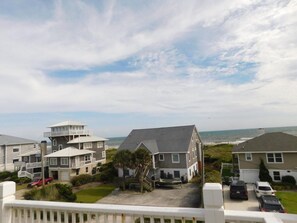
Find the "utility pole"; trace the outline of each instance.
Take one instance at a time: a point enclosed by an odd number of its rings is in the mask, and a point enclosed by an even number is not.
[[[42,185],[44,189],[45,184],[45,180],[44,169],[44,156],[46,153],[47,146],[47,142],[45,141],[41,141],[40,145],[41,153],[41,160],[42,176]]]

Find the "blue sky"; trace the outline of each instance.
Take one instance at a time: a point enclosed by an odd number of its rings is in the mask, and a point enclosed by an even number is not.
[[[96,135],[104,137],[125,136],[134,128],[142,128],[194,124],[201,131],[297,125],[297,43],[297,1],[265,1],[255,0],[227,1],[87,1],[72,0],[56,1],[11,1],[0,1],[0,90],[0,133],[36,139],[40,139],[47,126],[66,120],[76,120],[85,123]]]

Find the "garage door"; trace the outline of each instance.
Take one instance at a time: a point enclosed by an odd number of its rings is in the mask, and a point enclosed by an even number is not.
[[[254,183],[259,180],[258,176],[259,174],[259,170],[243,169],[244,170],[240,170],[240,180],[242,180],[246,182],[247,183]]]
[[[69,181],[70,180],[69,173],[68,171],[61,171],[60,174],[61,181]]]

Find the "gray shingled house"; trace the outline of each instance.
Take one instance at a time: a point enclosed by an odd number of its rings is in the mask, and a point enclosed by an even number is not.
[[[15,167],[14,163],[21,161],[21,156],[23,153],[27,153],[31,151],[35,151],[37,146],[38,146],[36,141],[28,139],[12,136],[0,134],[0,171],[6,170],[9,171],[13,171]]]
[[[141,147],[147,148],[150,152],[152,156],[152,168],[149,173],[150,176],[155,176],[156,179],[161,178],[178,178],[184,180],[190,180],[195,175],[199,173],[202,169],[202,142],[195,125],[191,125],[187,126],[168,127],[145,129],[136,129],[132,131],[118,149],[121,150],[127,150],[134,151]],[[129,173],[126,171],[125,175],[133,175],[133,171],[129,169]],[[119,168],[119,177],[123,176],[123,171]]]
[[[282,176],[289,175],[294,176],[297,182],[297,137],[292,135],[280,132],[273,133],[267,133],[246,141],[234,146],[232,152],[235,164],[238,165],[240,179],[246,182],[250,183],[254,183],[258,180],[260,159],[263,159],[265,165],[269,171],[270,175],[275,182],[281,181]]]

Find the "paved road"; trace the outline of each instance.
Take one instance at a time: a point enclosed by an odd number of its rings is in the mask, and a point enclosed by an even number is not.
[[[233,210],[252,211],[259,211],[259,206],[258,201],[255,194],[252,183],[247,185],[248,193],[248,200],[230,200],[229,195],[229,186],[223,186],[224,202],[225,209],[229,210]]]
[[[116,191],[100,200],[96,203],[114,204],[137,205],[155,206],[178,207],[199,207],[200,203],[199,202],[199,191],[196,185],[190,183],[188,184],[183,184],[182,188],[178,188],[156,189],[153,191],[142,194],[138,192],[126,191]]]

